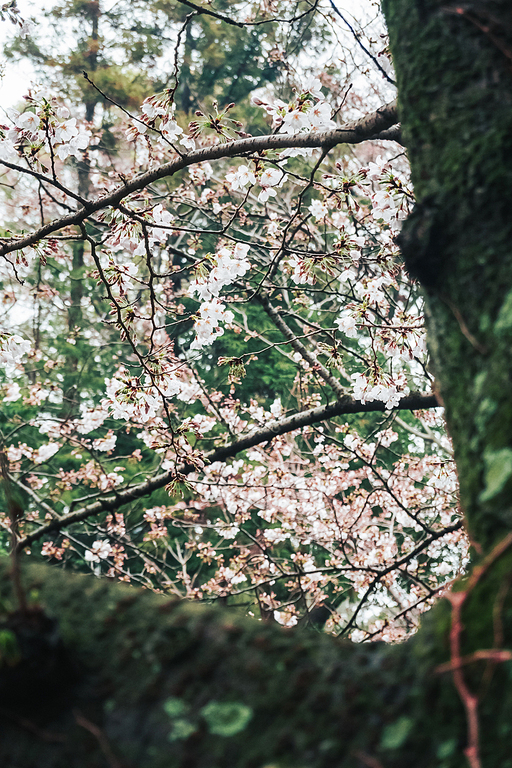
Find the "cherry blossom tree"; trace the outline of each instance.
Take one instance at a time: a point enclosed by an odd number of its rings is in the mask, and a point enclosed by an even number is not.
[[[91,119],[83,127],[61,95],[34,87],[23,109],[9,110],[0,148],[8,193],[2,247],[5,299],[31,308],[32,338],[22,323],[1,333],[7,373],[4,401],[13,414],[2,455],[5,542],[13,551],[12,579],[19,606],[4,628],[5,689],[14,702],[4,754],[29,763],[37,747],[42,764],[84,764],[68,744],[105,757],[110,764],[365,765],[494,765],[509,758],[508,725],[497,714],[508,700],[509,546],[507,499],[510,470],[507,355],[508,334],[507,217],[510,43],[504,3],[488,11],[389,0],[386,8],[401,105],[400,120],[394,101],[359,114],[392,86],[386,51],[374,53],[357,30],[354,40],[387,76],[355,94],[342,77],[288,66],[282,85],[253,93],[253,104],[269,117],[267,133],[250,136],[230,105],[198,106],[193,121],[185,121],[176,106],[182,33],[195,13],[211,15],[221,26],[283,22],[281,3],[258,5],[239,22],[237,4],[203,6],[186,1],[190,14],[176,36],[174,83],[143,101],[137,113],[121,108],[115,158],[102,145],[102,128]],[[356,643],[281,629],[214,608],[168,601],[169,595],[222,601],[287,626],[317,618]],[[97,663],[102,693],[69,689],[85,673],[73,668],[46,615],[26,605],[33,590],[50,616],[61,617],[65,641],[90,668]],[[88,340],[87,385],[71,393],[61,386],[66,356],[57,342],[62,331],[71,350]],[[449,442],[436,409],[445,405],[475,564],[467,580],[446,591],[468,560]],[[55,275],[89,282],[80,297],[83,326],[69,328],[67,308],[59,305]],[[150,588],[165,597],[37,567],[40,556]],[[27,715],[27,700],[45,689],[54,680],[56,716],[43,722]],[[417,628],[419,615],[441,591],[447,597],[424,617],[421,631],[400,646],[357,642],[371,639],[400,640]],[[85,153],[95,193],[84,196],[75,178]],[[298,3],[286,23],[328,10],[319,3]],[[81,242],[85,275],[71,275],[69,249]],[[422,322],[426,310],[436,386],[428,372]],[[51,670],[34,676],[34,633]],[[138,735],[131,724],[146,700],[152,702]],[[274,365],[270,385],[250,371]],[[72,697],[77,707],[63,716],[59,697]],[[24,209],[21,227],[18,195],[39,202]],[[18,750],[20,728],[35,736]],[[30,548],[23,561],[27,586],[20,581],[20,554]],[[411,183],[401,141],[411,153]],[[306,727],[312,712],[321,712],[310,734]],[[332,22],[344,15],[331,3]],[[113,101],[86,75],[103,99]],[[20,690],[19,675],[32,677]]]

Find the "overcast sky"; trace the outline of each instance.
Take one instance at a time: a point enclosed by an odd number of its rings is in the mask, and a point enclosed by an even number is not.
[[[16,64],[5,60],[0,53],[0,61],[3,71],[3,75],[0,80],[0,110],[16,104],[27,91],[30,84],[36,80],[35,71],[31,64],[26,60]],[[31,17],[40,18],[42,12],[53,5],[56,0],[16,0],[22,18],[27,19]],[[374,4],[369,0],[337,0],[336,4],[342,11],[350,16],[359,16],[363,8],[369,9]],[[4,43],[12,39],[18,34],[17,27],[8,21],[0,21],[0,50]],[[103,0],[102,5],[106,10],[116,4],[117,0]]]

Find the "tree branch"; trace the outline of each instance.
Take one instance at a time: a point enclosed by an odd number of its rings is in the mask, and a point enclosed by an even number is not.
[[[352,26],[342,14],[332,0],[330,0],[330,4],[334,12],[341,18],[352,34],[357,43],[366,55],[370,58],[386,80],[392,85],[396,86],[396,82],[391,78],[389,76],[378,60],[377,57],[372,54],[361,41],[361,36]]]
[[[207,15],[233,26],[241,28],[252,26],[257,26],[269,23],[292,23],[301,19],[316,10],[319,0],[315,0],[311,7],[302,13],[289,19],[272,18],[253,21],[249,21],[239,22],[225,15],[197,5],[189,0],[178,0],[176,1],[194,10],[197,15]]]
[[[279,311],[271,304],[268,294],[263,290],[255,296],[262,305],[264,309],[279,330],[289,341],[292,348],[302,356],[318,374],[331,388],[338,398],[343,398],[346,394],[346,390],[339,381],[331,373],[301,341],[296,336],[283,319]]]
[[[360,750],[364,749],[366,765],[392,767],[439,765],[436,755],[448,737],[463,742],[465,731],[464,715],[450,676],[431,674],[435,666],[448,660],[442,621],[448,607],[419,637],[402,644],[370,643],[358,644],[299,628],[290,629],[244,617],[236,610],[178,600],[116,582],[27,561],[24,570],[26,594],[36,595],[28,629],[13,617],[3,634],[16,640],[22,659],[7,659],[0,670],[2,696],[0,764],[21,768],[88,767],[92,765],[109,765],[151,768],[190,766],[205,768],[217,765],[245,768],[283,764],[316,768],[354,768],[361,765]],[[0,562],[2,605],[13,602],[8,562]],[[87,714],[89,729],[76,728],[76,712]],[[488,697],[502,703],[496,679]],[[38,615],[47,633],[36,635],[33,628]],[[42,739],[40,719],[47,733],[61,738]],[[500,740],[494,728],[491,732],[493,745]],[[506,710],[498,724],[506,723]]]
[[[347,395],[334,403],[300,412],[270,423],[265,427],[226,446],[221,446],[206,454],[203,459],[210,464],[229,459],[242,452],[262,443],[267,443],[276,437],[341,415],[368,412],[382,412],[386,411],[384,402],[376,401],[363,403]],[[48,533],[61,530],[70,525],[103,512],[111,512],[130,502],[148,495],[165,486],[175,478],[177,474],[186,475],[195,470],[195,465],[183,463],[178,469],[163,473],[138,485],[120,490],[107,497],[98,500],[77,510],[43,525],[19,541],[17,548],[21,550]],[[440,407],[435,395],[415,393],[403,398],[395,410],[416,410]]]
[[[66,187],[55,178],[47,176],[41,173],[40,173],[29,167],[24,167],[17,164],[11,163],[1,158],[0,164],[12,170],[29,175],[39,180],[39,181],[47,183],[55,187],[61,191],[67,196],[71,197],[83,205],[86,205],[86,200]]]
[[[377,140],[385,140],[394,141],[404,146],[405,146],[403,142],[402,137],[401,125],[398,124],[387,129],[382,131],[377,135],[371,138]]]
[[[144,173],[118,187],[112,192],[92,201],[88,201],[81,209],[51,222],[29,235],[14,239],[1,239],[0,256],[32,245],[55,232],[68,226],[79,225],[93,213],[110,206],[116,207],[123,199],[157,181],[170,176],[191,165],[207,161],[262,152],[266,150],[290,148],[331,148],[341,143],[355,144],[377,137],[379,133],[394,125],[397,120],[396,100],[369,114],[341,128],[325,132],[313,132],[305,134],[278,134],[248,138],[198,149]],[[42,180],[52,184],[52,178],[44,177]]]

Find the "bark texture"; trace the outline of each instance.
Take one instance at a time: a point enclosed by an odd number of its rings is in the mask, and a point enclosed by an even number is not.
[[[472,575],[426,616],[416,637],[401,646],[353,645],[303,630],[287,631],[216,608],[177,602],[121,585],[34,565],[25,566],[26,591],[33,608],[26,616],[15,614],[7,563],[3,564],[0,596],[5,619],[0,627],[0,763],[11,768],[293,768],[447,768],[512,766],[512,663],[509,649],[512,638],[512,335],[512,68],[512,26],[509,0],[451,6],[436,0],[385,0],[386,11],[397,72],[403,134],[410,153],[418,205],[401,238],[409,271],[423,283],[428,309],[430,347],[458,463],[463,503],[476,550]]]
[[[396,66],[403,137],[409,153],[418,204],[400,239],[410,273],[424,286],[427,303],[429,348],[453,443],[459,472],[462,502],[471,536],[486,550],[511,529],[512,517],[512,214],[512,13],[509,0],[451,3],[436,0],[384,0],[391,45]]]

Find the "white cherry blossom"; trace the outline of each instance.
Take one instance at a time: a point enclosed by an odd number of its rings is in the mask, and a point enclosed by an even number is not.
[[[303,93],[309,93],[313,96],[318,99],[323,99],[323,95],[321,90],[322,86],[321,82],[317,77],[311,76],[304,80],[302,84],[302,89]]]
[[[183,133],[183,129],[179,126],[177,122],[171,118],[170,118],[160,125],[160,130],[163,135],[159,140],[161,142],[165,139],[171,142],[176,139]]]
[[[187,149],[192,150],[196,149],[196,145],[195,140],[190,137],[186,135],[184,135],[180,138],[179,143]]]
[[[75,429],[81,434],[88,434],[95,429],[100,427],[108,416],[108,411],[100,407],[92,409],[88,409],[83,403],[80,408],[81,412],[81,419],[75,422]]]
[[[263,187],[272,187],[277,185],[282,180],[284,176],[283,172],[279,169],[271,167],[267,167],[262,173],[259,178],[259,184]]]
[[[109,472],[111,473],[101,475],[99,481],[98,486],[100,490],[109,490],[115,487],[123,482],[123,476],[115,472]]]
[[[313,149],[308,147],[304,148],[297,147],[295,148],[288,148],[281,152],[279,156],[280,160],[286,159],[286,158],[299,156],[304,157],[310,157],[313,153]]]
[[[291,278],[295,284],[300,285],[306,284],[313,285],[315,282],[315,276],[311,271],[306,269],[304,260],[303,260],[296,256],[294,256],[289,259],[289,264],[293,271],[291,275]]]
[[[258,195],[258,201],[261,203],[265,203],[271,197],[276,197],[277,195],[276,191],[270,187],[266,187],[262,189]]]
[[[114,449],[117,440],[117,436],[110,430],[107,435],[103,438],[94,440],[92,444],[94,449],[103,452],[107,452]]]
[[[323,219],[328,215],[328,211],[327,207],[324,202],[316,199],[311,202],[311,203],[308,209],[314,218],[319,219]]]
[[[247,258],[249,246],[238,242],[232,252],[229,248],[223,248],[218,252],[216,264],[207,277],[192,282],[190,286],[190,293],[198,293],[203,300],[218,296],[223,287],[231,284],[236,278],[244,275],[250,269],[250,264]]]
[[[173,218],[172,214],[168,211],[164,209],[162,204],[158,204],[153,210],[152,213],[155,224],[163,226],[169,226],[172,224]]]
[[[321,130],[331,130],[336,128],[336,123],[331,119],[332,109],[328,103],[323,100],[312,107],[307,114],[310,129],[314,131]]]
[[[30,351],[31,345],[29,341],[25,340],[17,334],[4,334],[0,333],[0,366],[2,366],[7,377],[9,377],[14,374],[24,355]]]
[[[307,126],[309,121],[307,114],[294,108],[293,110],[289,111],[284,115],[282,124],[285,132],[297,133]]]
[[[59,125],[55,129],[55,138],[57,142],[66,142],[75,137],[78,133],[77,121],[76,118],[72,118]]]
[[[84,555],[85,560],[92,563],[96,563],[100,562],[100,559],[104,559],[110,556],[112,549],[111,545],[106,541],[97,540],[93,544],[90,550],[87,550]]]
[[[231,323],[235,317],[230,310],[226,310],[225,305],[220,302],[217,298],[213,298],[210,302],[206,302],[200,306],[199,315],[194,325],[194,329],[196,333],[196,337],[189,347],[192,351],[201,349],[212,344],[214,340],[224,334],[224,329],[220,327],[219,322]]]
[[[12,161],[17,158],[17,154],[14,143],[10,138],[6,138],[0,141],[0,160]]]
[[[355,338],[357,335],[357,330],[356,321],[354,317],[349,312],[344,312],[334,321],[336,325],[338,325],[340,331],[350,338]]]
[[[68,143],[59,145],[56,149],[57,154],[61,160],[65,160],[68,156],[73,156],[78,159],[80,158],[80,152],[86,149],[89,143],[89,139],[86,133],[81,133],[71,139],[70,139]]]
[[[38,130],[40,123],[40,118],[34,112],[28,111],[20,115],[16,118],[15,123],[17,127],[23,130],[28,130],[32,132]]]
[[[230,185],[232,190],[235,191],[243,189],[249,184],[256,184],[256,176],[250,169],[248,166],[243,165],[238,167],[237,171],[233,173],[228,173],[226,176],[226,180]]]
[[[106,391],[108,399],[102,402],[109,409],[113,417],[126,420],[133,419],[144,423],[157,415],[161,402],[156,392],[149,386],[137,386],[113,377],[112,379],[106,379]]]
[[[49,443],[42,446],[36,451],[34,453],[32,458],[35,464],[40,464],[48,460],[57,453],[61,446],[57,443]]]
[[[4,402],[16,402],[21,396],[21,390],[19,385],[16,381],[8,386],[6,391],[6,395],[3,399]]]
[[[150,119],[153,119],[158,116],[162,116],[166,114],[166,109],[161,106],[157,106],[149,101],[145,101],[141,106],[141,110],[143,114]]]

